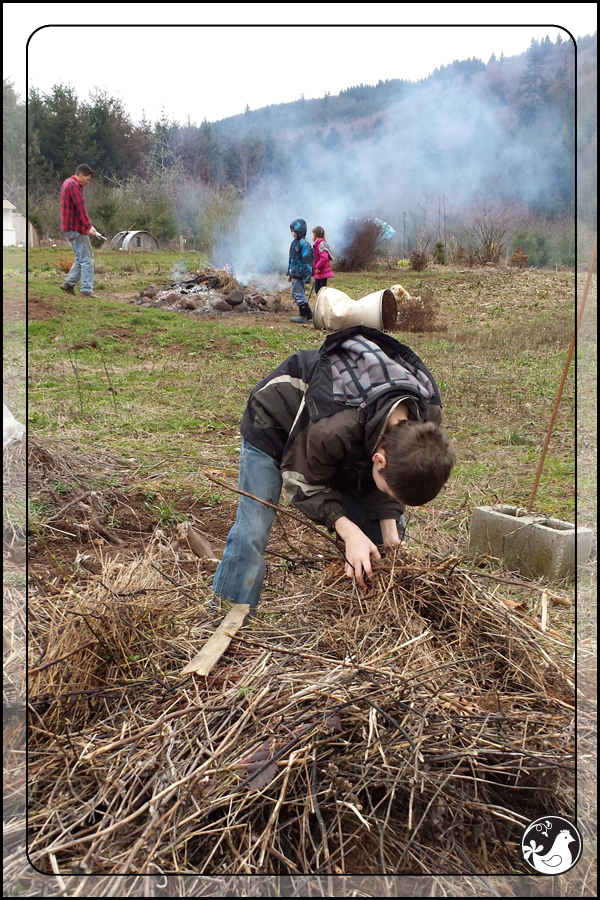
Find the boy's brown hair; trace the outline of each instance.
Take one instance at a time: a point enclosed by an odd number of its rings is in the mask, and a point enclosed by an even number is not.
[[[397,499],[409,506],[419,506],[435,498],[449,478],[452,469],[456,462],[456,456],[449,438],[440,426],[432,422],[423,422],[411,420],[404,420],[393,426],[386,432],[380,447],[386,454],[387,466],[379,470]]]
[[[85,164],[81,164],[76,167],[75,174],[80,174],[86,176],[94,176],[94,172],[89,165]]]
[[[312,229],[312,233],[318,238],[324,238],[325,234],[324,229],[320,226],[316,226]]]

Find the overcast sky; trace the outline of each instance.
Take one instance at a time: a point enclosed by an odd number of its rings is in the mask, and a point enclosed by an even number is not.
[[[332,95],[349,86],[393,78],[417,80],[458,58],[477,57],[487,62],[491,54],[510,56],[526,50],[533,36],[540,40],[548,33],[553,41],[561,28],[578,37],[596,31],[597,3],[554,4],[526,3],[488,4],[302,4],[180,4],[136,6],[135,13],[143,22],[127,27],[132,7],[119,3],[86,4],[7,3],[3,5],[4,31],[4,77],[12,81],[22,98],[26,92],[26,62],[29,84],[46,94],[56,83],[71,85],[82,100],[96,87],[119,99],[136,123],[144,114],[153,123],[163,112],[179,123],[212,121],[266,105],[322,96],[328,90]],[[296,26],[300,9],[302,22],[319,23],[302,29]]]

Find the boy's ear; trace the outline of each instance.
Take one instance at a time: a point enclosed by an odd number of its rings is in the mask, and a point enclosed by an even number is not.
[[[387,460],[385,450],[382,449],[375,452],[372,458],[372,461],[377,464],[384,468],[387,466]]]

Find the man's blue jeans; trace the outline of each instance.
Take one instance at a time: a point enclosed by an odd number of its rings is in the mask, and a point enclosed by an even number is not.
[[[81,278],[81,293],[86,294],[93,293],[94,281],[94,255],[89,236],[73,231],[65,232],[74,252],[75,260],[65,279],[65,283],[75,287]]]
[[[218,567],[213,580],[213,591],[219,598],[231,600],[236,603],[249,603],[253,610],[260,599],[266,568],[263,554],[267,546],[271,527],[275,517],[275,510],[240,494],[236,519],[227,539],[222,560]],[[242,439],[238,479],[238,489],[250,493],[274,504],[278,504],[282,485],[282,480],[278,463],[269,456]]]
[[[266,570],[266,565],[263,555],[268,543],[270,531],[275,517],[275,510],[240,494],[236,519],[227,539],[222,559],[216,571],[213,581],[213,591],[216,596],[237,603],[248,603],[253,611],[259,602]],[[278,505],[282,485],[279,464],[269,456],[242,439],[238,479],[238,489]],[[382,544],[381,528],[378,521],[369,520],[359,492],[342,495],[343,512],[377,544]],[[404,517],[400,516],[399,525],[400,538],[404,537]]]

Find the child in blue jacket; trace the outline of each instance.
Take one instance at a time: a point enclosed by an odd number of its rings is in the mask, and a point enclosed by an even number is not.
[[[299,308],[297,316],[291,318],[289,321],[300,324],[305,324],[312,319],[312,315],[305,292],[305,286],[310,280],[312,275],[313,251],[310,242],[306,240],[307,224],[303,219],[296,219],[291,223],[290,228],[293,238],[290,248],[287,275],[288,281],[292,284],[291,295]]]

